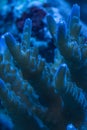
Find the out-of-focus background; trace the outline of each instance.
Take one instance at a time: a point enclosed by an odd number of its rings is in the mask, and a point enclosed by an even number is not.
[[[15,36],[19,33],[21,38],[21,34],[23,27],[25,19],[29,17],[32,20],[33,24],[32,34],[33,36],[37,36],[37,32],[39,29],[38,37],[43,31],[44,30],[40,30],[45,27],[46,23],[45,16],[49,13],[51,13],[55,18],[57,22],[62,16],[64,19],[68,19],[67,18],[70,13],[71,9],[73,5],[73,4],[77,3],[80,7],[80,16],[81,20],[84,24],[85,26],[87,23],[87,0],[1,0],[0,3],[0,35],[4,34],[5,32],[9,31],[15,35]]]

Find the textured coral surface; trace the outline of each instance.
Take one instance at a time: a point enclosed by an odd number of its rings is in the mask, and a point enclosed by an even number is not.
[[[54,16],[46,10],[40,5],[39,7],[35,6],[29,6],[31,17],[26,17],[27,13],[22,15],[22,18],[16,19],[16,22],[21,22],[26,18],[23,29],[21,28],[22,33],[18,42],[11,32],[7,32],[1,36],[0,43],[0,130],[51,130],[87,130],[87,69],[87,43],[86,36],[84,33],[84,29],[82,29],[82,25],[80,21],[80,8],[77,4],[73,5],[73,6],[69,16],[65,22],[63,19],[56,21]],[[39,41],[42,36],[38,37],[41,31],[41,35],[46,35],[42,37],[42,41]],[[45,17],[45,23],[42,21]],[[23,22],[20,26],[21,27],[23,26]],[[44,6],[47,6],[46,2]],[[39,23],[37,22],[39,18]],[[46,31],[43,30],[46,29]]]

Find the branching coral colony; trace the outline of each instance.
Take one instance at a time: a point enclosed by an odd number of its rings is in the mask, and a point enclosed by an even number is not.
[[[71,13],[68,19],[68,24],[64,21],[60,21],[57,26],[55,21],[51,15],[47,15],[47,20],[49,29],[54,39],[54,43],[60,52],[64,59],[64,61],[60,60],[60,62],[57,66],[54,60],[54,63],[47,63],[45,59],[40,56],[39,52],[38,47],[31,47],[31,42],[30,37],[31,39],[32,22],[30,19],[26,19],[23,31],[23,36],[21,44],[16,41],[12,34],[8,33],[4,35],[6,45],[5,48],[0,55],[0,101],[1,99],[0,116],[2,117],[0,120],[0,128],[3,129],[3,128],[11,130],[13,129],[16,130],[56,130],[71,130],[71,128],[74,130],[78,129],[82,130],[87,128],[87,123],[86,125],[87,119],[86,117],[87,113],[87,98],[86,100],[87,91],[86,87],[87,83],[87,71],[86,73],[87,63],[86,59],[87,55],[87,45],[85,41],[85,36],[81,34],[80,15],[80,8],[76,3],[72,9]],[[60,59],[53,58],[56,59],[56,63]]]

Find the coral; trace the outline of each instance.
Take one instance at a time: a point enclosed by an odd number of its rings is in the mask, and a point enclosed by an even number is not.
[[[0,17],[0,35],[4,34],[4,33],[9,31],[10,32],[19,40],[21,39],[24,23],[25,19],[30,18],[32,21],[32,36],[35,36],[33,37],[43,41],[48,39],[50,37],[47,35],[48,29],[47,31],[46,19],[46,15],[49,13],[53,14],[53,16],[55,16],[57,20],[63,15],[64,17],[67,16],[67,12],[71,11],[70,10],[70,8],[67,3],[65,5],[65,2],[58,2],[58,7],[54,7],[52,3],[52,5],[51,8],[48,2],[49,1],[41,0],[36,1],[34,0],[19,0],[15,2],[14,0],[4,0],[4,1],[0,3],[1,4]],[[65,12],[65,8],[67,8],[66,12]],[[5,1],[6,1],[6,3],[4,3]],[[63,14],[64,11],[65,13]],[[63,1],[65,0],[61,0]],[[20,35],[17,35],[18,34]]]
[[[87,99],[86,88],[84,84],[86,80],[86,48],[85,37],[80,30],[81,30],[80,19],[80,10],[79,5],[75,4],[72,9],[71,13],[68,19],[68,26],[65,21],[61,21],[57,24],[52,16],[48,15],[47,17],[48,27],[54,40],[53,42],[57,48],[54,55],[54,62],[47,62],[47,60],[40,55],[39,48],[36,44],[38,43],[36,41],[32,47],[31,38],[32,24],[32,20],[28,18],[25,21],[21,42],[20,44],[10,32],[4,34],[2,37],[5,41],[4,42],[0,41],[4,46],[0,45],[1,52],[0,53],[0,95],[1,105],[4,106],[3,110],[0,106],[0,112],[3,113],[5,119],[7,124],[7,117],[10,119],[9,122],[13,130],[30,130],[28,129],[35,130],[67,130],[79,128],[78,129],[86,128],[85,124],[87,119],[86,120],[87,110]],[[0,120],[3,126],[3,119]],[[82,78],[83,75],[83,80]]]
[[[52,66],[47,63],[46,63],[45,59],[41,58],[41,57],[38,52],[38,48],[30,46],[30,40],[31,28],[32,24],[30,19],[25,20],[25,25],[23,31],[23,36],[21,44],[18,43],[12,35],[13,34],[7,33],[4,35],[6,44],[7,46],[5,50],[3,49],[1,54],[0,57],[0,76],[1,80],[0,87],[0,97],[3,103],[4,107],[6,107],[8,115],[12,118],[12,120],[14,123],[14,129],[22,129],[20,130],[27,128],[35,129],[35,126],[38,130],[41,129],[45,129],[49,128],[53,129],[53,126],[59,122],[58,117],[61,119],[62,109],[62,102],[61,98],[55,91],[56,87],[54,83],[55,81],[51,67]],[[64,67],[64,72],[66,69],[66,67]],[[63,126],[58,125],[58,127],[62,127]],[[52,123],[52,126],[50,126],[50,123]]]
[[[86,91],[86,84],[87,86],[86,77],[86,65],[87,67],[86,60],[86,50],[87,42],[85,40],[85,35],[83,35],[81,30],[80,15],[80,8],[77,4],[73,6],[71,13],[68,19],[68,23],[67,25],[65,21],[63,21],[63,20],[58,23],[58,27],[57,24],[55,28],[52,29],[54,29],[53,31],[50,27],[50,31],[53,36],[53,37],[55,40],[55,44],[58,48],[66,61],[66,63],[67,63],[71,73],[72,77],[72,79],[76,82],[78,86],[82,88]],[[53,21],[53,18],[50,16],[48,16],[48,24],[50,25],[49,23],[49,19],[51,19],[50,21]],[[52,24],[55,24],[55,20],[54,23]],[[53,33],[55,34],[52,34]]]
[[[56,32],[57,32],[56,34],[57,36],[55,45],[58,47],[61,53],[64,57],[64,58],[66,61],[70,70],[72,77],[72,79],[76,82],[78,86],[84,89],[84,91],[87,91],[87,87],[86,89],[87,84],[86,73],[87,73],[86,71],[87,65],[86,61],[87,55],[86,57],[87,46],[87,42],[85,41],[85,37],[82,33],[81,31],[80,16],[80,7],[78,5],[74,5],[72,9],[71,13],[68,19],[68,24],[66,25],[67,24],[63,21],[60,21],[58,25],[58,28]]]
[[[4,130],[2,129],[7,130],[12,130],[13,128],[13,124],[10,118],[4,114],[0,113],[0,126],[1,130]]]
[[[37,3],[32,3],[28,8],[27,6],[27,11],[24,11],[19,18],[17,15],[17,18],[15,22],[16,22],[16,25],[19,31],[21,32],[24,24],[24,22],[26,18],[30,18],[32,21],[32,35],[36,37],[39,37],[40,39],[43,38],[44,34],[44,30],[45,24],[43,20],[45,17],[47,12],[46,11],[42,6],[41,8],[41,3],[39,2],[35,2]],[[18,9],[17,11],[14,11],[18,13]]]
[[[65,110],[66,114],[68,110],[69,115],[71,112],[69,111],[74,111],[71,113],[75,112],[79,114],[77,111],[78,107],[75,102],[74,104],[70,96],[72,96],[75,101],[76,99],[78,103],[82,104],[83,110],[85,106],[85,110],[83,111],[86,111],[87,107],[87,78],[87,71],[86,73],[87,67],[87,62],[86,58],[87,58],[86,54],[87,48],[86,50],[87,42],[85,39],[86,37],[83,33],[84,30],[81,30],[81,25],[82,27],[80,20],[80,8],[76,3],[73,7],[69,17],[67,21],[67,24],[64,20],[60,20],[58,24],[56,22],[52,16],[50,15],[47,16],[47,19],[49,30],[54,40],[54,43],[56,47],[57,47],[64,59],[70,71],[71,78],[73,82],[73,86],[68,84],[64,89],[64,93],[68,93],[64,96],[63,94],[63,98],[65,101],[66,109],[69,108],[66,112]],[[70,104],[73,105],[75,104],[75,109],[70,107]],[[61,88],[59,91],[60,91],[63,89]],[[71,85],[71,82],[70,83]],[[70,95],[67,95],[68,94]],[[86,114],[85,115],[86,117]],[[80,117],[79,118],[80,120]],[[70,121],[70,118],[69,119]]]

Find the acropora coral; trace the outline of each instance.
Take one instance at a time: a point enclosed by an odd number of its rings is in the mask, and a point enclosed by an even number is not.
[[[18,42],[10,32],[8,32],[2,35],[3,43],[1,40],[1,43],[4,47],[1,48],[0,59],[0,117],[0,124],[1,130],[5,127],[10,130],[46,130],[82,130],[87,129],[87,90],[86,86],[87,84],[87,59],[86,61],[87,55],[87,43],[85,35],[83,35],[83,31],[81,31],[80,14],[80,8],[76,3],[72,9],[67,22],[61,19],[57,24],[52,15],[47,15],[47,25],[53,39],[52,41],[56,48],[55,47],[54,61],[48,63],[45,58],[41,56],[39,51],[39,47],[32,45],[31,35],[32,31],[32,21],[29,17],[25,21],[21,42],[22,43]]]

